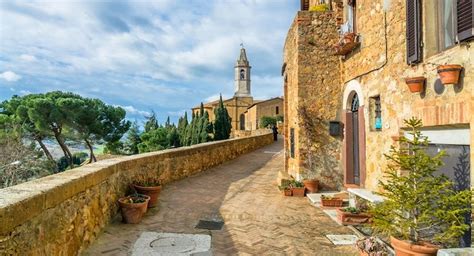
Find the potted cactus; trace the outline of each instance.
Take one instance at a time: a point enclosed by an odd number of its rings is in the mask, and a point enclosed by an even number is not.
[[[443,164],[444,150],[432,157],[425,152],[429,142],[421,133],[422,121],[416,118],[412,118],[404,121],[409,130],[410,137],[400,137],[400,148],[392,146],[390,152],[385,156],[389,161],[385,178],[380,182],[381,190],[380,195],[384,197],[384,201],[375,205],[372,211],[372,225],[375,231],[390,236],[391,243],[398,255],[436,255],[438,247],[457,247],[461,236],[470,228],[464,221],[464,215],[470,212],[471,190],[456,191],[454,184],[447,176],[435,174],[437,170]]]

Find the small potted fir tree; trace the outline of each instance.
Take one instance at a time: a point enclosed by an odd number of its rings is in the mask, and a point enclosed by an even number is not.
[[[453,182],[443,175],[439,175],[435,173],[443,163],[442,158],[446,154],[442,151],[433,157],[425,152],[429,142],[427,138],[422,136],[420,130],[422,123],[420,119],[412,118],[404,122],[410,130],[408,138],[400,137],[400,148],[392,147],[387,157],[389,163],[385,181],[381,181],[381,195],[385,198],[384,202],[376,205],[373,209],[372,223],[375,231],[381,232],[390,236],[391,243],[398,255],[436,255],[438,247],[457,247],[461,236],[470,228],[464,221],[464,215],[470,211],[471,191],[467,190],[461,191],[456,191]]]

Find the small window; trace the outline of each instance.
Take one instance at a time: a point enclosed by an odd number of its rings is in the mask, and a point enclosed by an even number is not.
[[[290,156],[291,158],[295,158],[295,139],[294,128],[291,128],[290,131]]]
[[[246,70],[242,69],[240,71],[240,80],[244,80],[245,78],[245,71]]]
[[[277,116],[279,113],[279,108],[280,107],[276,106],[276,112],[275,110]]]
[[[370,117],[370,130],[373,131],[381,131],[382,129],[382,116],[381,105],[380,96],[374,96],[369,99]]]
[[[351,32],[356,33],[356,0],[348,0],[348,6],[347,4],[346,9],[347,27],[347,32]]]

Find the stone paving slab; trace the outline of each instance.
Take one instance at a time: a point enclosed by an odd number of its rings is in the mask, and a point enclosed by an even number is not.
[[[325,235],[354,235],[349,228],[336,224],[322,210],[311,205],[306,198],[284,197],[277,189],[276,178],[283,165],[282,142],[278,142],[233,160],[192,177],[166,185],[161,193],[158,207],[150,210],[140,225],[121,224],[119,215],[113,221],[83,255],[130,255],[134,244],[142,233],[147,231],[156,232],[211,235],[212,255],[358,255],[356,249],[351,245],[334,245]],[[206,230],[194,229],[200,219],[223,219],[225,224],[222,230]]]

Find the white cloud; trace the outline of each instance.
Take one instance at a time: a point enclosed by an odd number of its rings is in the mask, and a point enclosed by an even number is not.
[[[2,73],[0,73],[0,78],[1,78],[9,82],[13,82],[17,81],[21,79],[21,76],[17,74],[12,71],[6,71]]]
[[[35,56],[27,54],[22,54],[21,56],[20,54],[20,59],[27,62],[33,62],[37,60],[37,58]]]
[[[136,115],[148,116],[152,114],[151,113],[147,111],[140,110],[132,106],[125,106],[115,105],[116,107],[120,107],[124,109],[127,113],[127,114]]]

